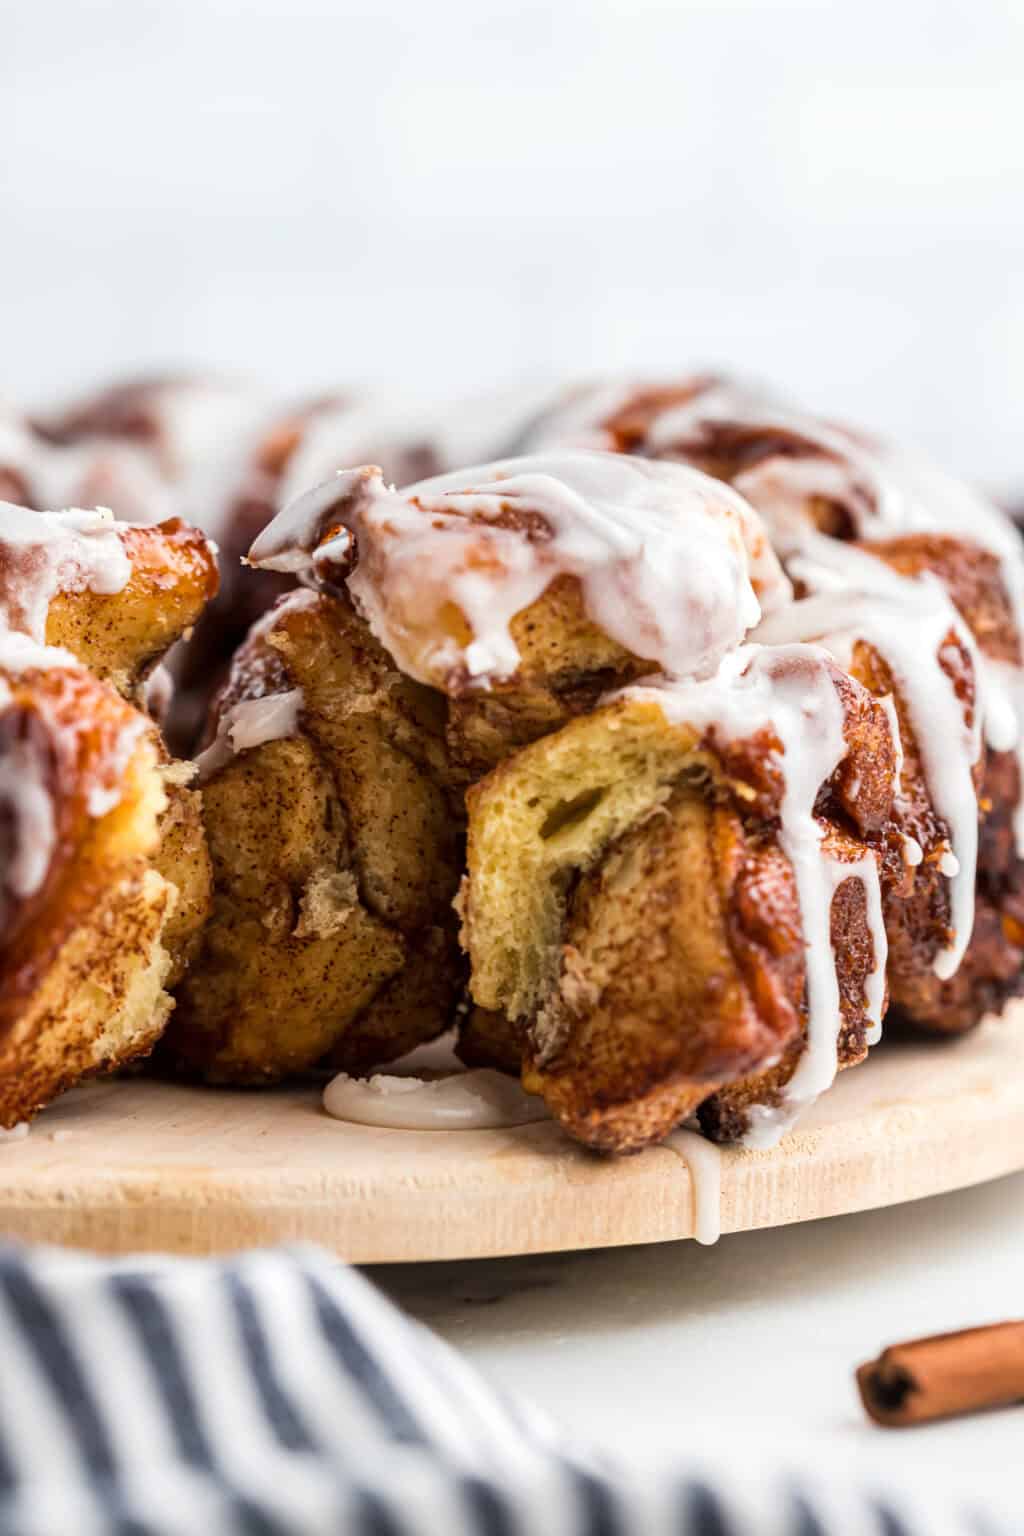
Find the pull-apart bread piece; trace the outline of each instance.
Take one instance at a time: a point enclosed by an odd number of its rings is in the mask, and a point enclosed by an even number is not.
[[[786,601],[791,591],[755,514],[727,488],[680,466],[646,464],[603,453],[570,452],[514,459],[446,474],[394,492],[376,469],[364,468],[337,477],[295,502],[255,541],[250,558],[259,568],[294,573],[327,592],[347,590],[375,636],[404,674],[445,694],[447,751],[455,777],[467,784],[522,746],[593,707],[604,691],[659,670],[707,676],[761,616]]]
[[[165,1050],[178,1069],[214,1081],[259,1085],[330,1064],[357,1071],[392,1058],[449,1027],[463,976],[451,904],[461,871],[461,815],[446,786],[440,698],[398,671],[344,597],[300,591],[286,597],[258,624],[239,653],[215,715],[215,737],[199,759],[205,819],[215,878],[214,904],[199,957],[180,991]]]
[[[756,1112],[770,1122],[822,1092],[840,1067],[859,1061],[879,1034],[885,1005],[886,935],[882,917],[880,869],[895,780],[895,744],[887,711],[814,646],[742,647],[728,656],[711,679],[632,687],[593,713],[515,755],[469,791],[468,872],[461,906],[476,1002],[520,1024],[525,1080],[573,1135],[601,1150],[630,1151],[659,1139],[724,1085],[759,1070],[766,1075]]]
[[[213,551],[202,536],[176,522],[156,528],[131,528],[97,512],[38,513],[3,503],[0,511],[0,1124],[27,1119],[60,1091],[84,1075],[116,1066],[152,1049],[172,1005],[167,989],[184,972],[209,904],[209,867],[197,798],[168,763],[158,729],[141,707],[146,678],[164,651],[196,617],[216,579]]]

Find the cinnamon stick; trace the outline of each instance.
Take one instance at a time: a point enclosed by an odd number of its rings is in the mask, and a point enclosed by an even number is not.
[[[878,1358],[857,1368],[856,1377],[864,1408],[874,1422],[887,1427],[902,1427],[995,1407],[1006,1406],[1024,1400],[1024,1320],[973,1328],[889,1346]]]

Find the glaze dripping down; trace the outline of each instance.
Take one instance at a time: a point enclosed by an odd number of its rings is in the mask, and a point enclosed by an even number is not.
[[[767,610],[788,597],[788,584],[746,504],[727,487],[684,466],[655,464],[607,454],[569,453],[516,459],[441,476],[396,493],[373,468],[351,471],[312,491],[283,512],[254,544],[249,559],[260,568],[295,573],[328,586],[343,579],[376,636],[409,676],[443,685],[457,675],[479,689],[515,675],[520,658],[509,624],[562,576],[578,581],[587,617],[629,653],[678,676],[708,676]]]
[[[791,1116],[814,1101],[835,1080],[841,1023],[840,992],[830,924],[833,896],[844,880],[857,879],[863,887],[874,962],[865,990],[869,1039],[877,1041],[881,1033],[888,943],[883,917],[878,865],[871,852],[855,863],[837,860],[827,851],[822,826],[813,814],[820,789],[830,780],[847,754],[842,703],[835,685],[832,657],[820,647],[797,644],[766,647],[747,645],[726,659],[714,678],[701,682],[668,681],[625,689],[625,696],[657,702],[668,721],[714,730],[723,742],[739,741],[768,729],[781,744],[778,765],[784,786],[780,810],[779,844],[794,870],[805,954],[806,1044],[784,1095]]]
[[[47,614],[57,593],[89,591],[112,595],[123,590],[131,578],[131,564],[109,511],[34,512],[8,503],[0,503],[0,630],[22,632],[41,644],[45,643]]]

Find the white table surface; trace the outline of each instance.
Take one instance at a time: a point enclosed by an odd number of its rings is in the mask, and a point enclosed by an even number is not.
[[[726,1236],[712,1249],[690,1242],[492,1261],[377,1267],[367,1272],[394,1300],[461,1350],[497,1385],[539,1403],[578,1438],[645,1466],[727,1447],[737,1463],[778,1458],[813,1469],[840,1467],[844,1477],[994,1497],[1024,1511],[1020,1470],[1024,1407],[909,1431],[882,1431],[865,1420],[855,1389],[852,1369],[887,1345],[910,1337],[1024,1315],[1024,1173],[975,1188],[887,1209],[791,1227]]]

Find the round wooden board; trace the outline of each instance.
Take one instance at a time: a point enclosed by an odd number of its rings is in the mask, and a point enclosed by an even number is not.
[[[8,1237],[116,1252],[157,1250],[197,1254],[281,1241],[314,1240],[355,1263],[451,1259],[586,1248],[686,1238],[694,1233],[691,1177],[681,1157],[663,1146],[617,1161],[595,1157],[572,1143],[549,1121],[506,1130],[411,1132],[364,1128],[329,1119],[312,1088],[245,1094],[134,1080],[96,1083],[74,1091],[45,1113],[26,1137],[0,1143],[0,1230]],[[882,1045],[863,1066],[844,1074],[797,1129],[771,1152],[726,1151],[722,1163],[722,1231],[729,1232],[802,1221],[901,1202],[988,1180],[1024,1167],[1024,1003],[960,1041]]]

